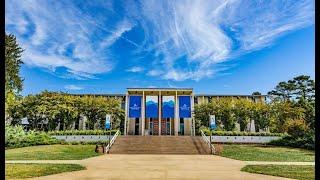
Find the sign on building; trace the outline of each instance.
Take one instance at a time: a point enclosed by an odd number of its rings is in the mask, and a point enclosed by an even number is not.
[[[129,118],[140,118],[141,116],[141,100],[142,96],[130,96],[129,101]]]
[[[210,129],[212,130],[216,128],[216,126],[215,115],[209,115],[210,122],[209,120],[210,124]]]
[[[146,96],[146,118],[158,118],[158,96]]]
[[[175,104],[174,100],[174,96],[163,96],[162,99],[162,118],[174,118],[174,108]]]
[[[111,129],[111,116],[112,115],[108,114],[106,115],[105,128],[106,129]]]
[[[179,96],[179,117],[182,118],[191,118],[191,97],[189,96]]]

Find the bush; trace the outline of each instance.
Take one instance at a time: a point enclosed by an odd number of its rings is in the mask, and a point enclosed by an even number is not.
[[[303,119],[295,119],[297,120],[293,120],[287,121],[285,125],[287,133],[295,138],[301,137],[305,135],[305,133],[308,129],[308,127]]]
[[[268,144],[272,145],[281,146],[287,146],[291,147],[308,149],[313,150],[315,149],[315,137],[312,133],[308,133],[303,136],[299,137],[295,137],[290,135],[287,135],[280,139],[276,140],[274,140],[268,143]]]
[[[21,126],[11,126],[7,123],[5,126],[5,148],[7,149],[12,148],[16,148],[29,146],[40,145],[45,145],[56,144],[60,143],[60,141],[48,135],[47,133],[43,132],[39,132],[33,131],[25,132]]]

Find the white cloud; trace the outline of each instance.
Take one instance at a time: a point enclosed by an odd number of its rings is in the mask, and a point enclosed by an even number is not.
[[[135,67],[132,67],[126,70],[127,72],[131,72],[135,73],[136,72],[140,72],[144,71],[144,68],[137,66],[133,66]]]
[[[162,78],[180,81],[181,80],[191,79],[198,80],[206,77],[210,77],[219,70],[213,69],[215,64],[219,64],[230,59],[245,53],[263,48],[270,45],[280,36],[290,31],[295,30],[310,25],[314,23],[314,3],[312,0],[296,1],[252,1],[230,0],[219,0],[215,1],[207,0],[165,1],[150,0],[144,1],[136,9],[130,6],[130,12],[137,13],[136,17],[144,29],[147,41],[147,50],[151,52],[155,51],[155,58],[152,64],[154,64],[165,72]],[[147,75],[156,76],[153,72]]]
[[[12,0],[6,2],[6,30],[14,33],[25,49],[23,60],[27,65],[49,69],[55,74],[58,67],[66,68],[65,73],[58,77],[82,79],[96,78],[97,74],[109,72],[118,64],[117,57],[111,49],[112,45],[119,40],[123,40],[131,45],[132,49],[117,49],[115,53],[121,53],[125,50],[128,56],[133,59],[129,64],[134,64],[132,68],[125,70],[131,72],[141,72],[148,69],[147,75],[164,79],[180,81],[191,79],[195,81],[221,73],[227,68],[219,69],[217,66],[242,54],[257,50],[273,44],[277,38],[287,33],[310,25],[314,23],[314,0],[291,1],[279,0],[273,1],[213,0],[197,0],[171,1],[145,0],[128,2],[124,7],[115,7],[112,2],[105,3],[93,1],[76,4],[70,1],[62,1]],[[138,59],[148,55],[152,58],[143,64]],[[138,33],[128,37],[133,28],[142,34]],[[99,6],[100,11],[91,11]],[[135,57],[130,57],[131,52],[135,52]]]
[[[121,37],[124,32],[129,31],[133,26],[125,20],[119,20],[118,30],[111,27],[105,27],[102,23],[108,20],[107,17],[95,17],[96,13],[92,14],[83,11],[76,5],[69,1],[60,2],[56,1],[52,2],[46,1],[26,0],[24,1],[14,0],[6,3],[6,30],[16,35],[19,42],[25,49],[22,59],[26,65],[44,68],[50,70],[59,77],[69,78],[84,79],[94,78],[98,74],[109,72],[113,69],[116,62],[112,54],[107,48],[113,44],[117,39]],[[65,74],[56,74],[55,71],[57,67],[66,68]],[[113,6],[106,4],[105,9]],[[100,34],[104,34],[104,39]],[[99,37],[96,33],[100,33]]]
[[[82,90],[83,88],[79,86],[73,85],[68,85],[64,86],[65,89],[70,90]]]

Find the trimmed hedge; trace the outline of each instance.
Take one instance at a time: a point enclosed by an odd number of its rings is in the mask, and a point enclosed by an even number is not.
[[[60,141],[61,146],[62,145],[101,145],[106,144],[109,142],[107,141],[103,141],[99,140],[101,141],[74,141],[72,142]]]
[[[111,131],[111,135],[114,135],[117,131],[118,130],[113,130],[108,131],[102,130],[67,130],[63,131],[49,131],[48,134],[51,135],[109,135],[110,131]]]
[[[212,131],[212,135],[215,136],[282,136],[286,135],[282,133],[276,133],[260,132],[246,132],[230,131]],[[201,129],[204,133],[204,134],[208,136],[210,135],[210,130],[208,129],[203,129],[205,128]]]

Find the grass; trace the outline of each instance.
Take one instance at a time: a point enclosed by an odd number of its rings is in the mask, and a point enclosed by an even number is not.
[[[100,154],[95,152],[95,145],[43,145],[39,146],[35,146],[19,148],[6,150],[5,153],[5,159],[8,160],[78,160],[87,158],[95,156],[102,155]]]
[[[6,164],[5,167],[5,179],[23,178],[27,178],[43,176],[60,173],[65,172],[75,171],[82,170],[86,169],[86,168],[80,165],[76,164]]]
[[[277,176],[302,180],[308,180],[315,179],[315,167],[313,166],[299,165],[248,165],[244,167],[240,170],[243,171],[253,173],[254,173]]]
[[[311,162],[315,161],[315,152],[310,150],[306,150],[297,148],[279,147],[275,146],[250,145],[234,145],[224,144],[223,147],[222,153],[220,154],[221,156],[239,160],[248,161],[284,161],[289,162],[287,161],[296,162]]]

